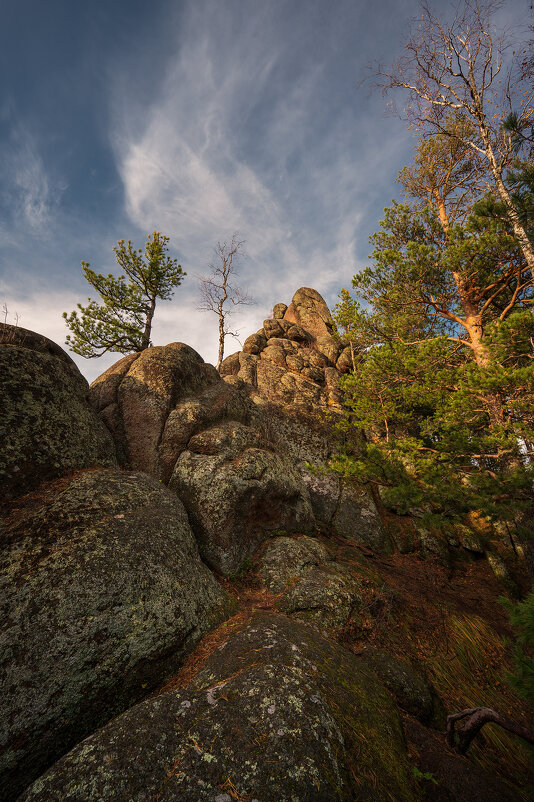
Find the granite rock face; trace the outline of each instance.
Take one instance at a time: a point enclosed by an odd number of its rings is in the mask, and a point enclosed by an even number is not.
[[[244,560],[252,556],[264,540],[274,531],[281,529],[288,531],[306,531],[314,529],[314,520],[305,483],[289,458],[270,449],[258,430],[235,422],[228,422],[208,429],[190,439],[187,450],[180,455],[168,485],[184,502],[204,560],[214,569],[224,574],[231,574],[238,571]]]
[[[399,718],[391,698],[372,672],[361,668],[357,658],[306,626],[272,614],[260,614],[243,630],[217,650],[186,690],[168,692],[137,705],[74,748],[21,797],[21,802],[44,802],[56,798],[68,802],[176,800],[187,802],[221,802],[238,798],[275,802],[334,802],[362,800],[381,802],[386,799],[408,802],[417,797]]]
[[[57,345],[43,336],[21,328],[5,325],[0,329],[0,375],[2,379],[2,391],[0,395],[0,415],[2,438],[2,447],[0,455],[0,480],[4,500],[15,498],[35,488],[40,482],[55,478],[70,470],[98,466],[111,466],[117,464],[114,444],[107,429],[88,402],[88,385],[71,358]]]
[[[193,349],[182,343],[172,343],[166,346],[151,347],[140,353],[129,355],[120,360],[92,383],[90,390],[91,400],[114,436],[122,461],[135,470],[140,470],[161,479],[162,468],[160,462],[159,447],[165,425],[170,412],[181,400],[198,394],[219,381],[219,377],[214,367],[206,364]]]
[[[333,560],[325,546],[317,540],[306,536],[297,538],[279,537],[267,543],[260,558],[260,575],[264,583],[272,592],[281,595],[276,607],[282,612],[319,628],[334,631],[340,630],[349,620],[358,621],[362,603],[359,582],[346,567]]]
[[[141,473],[100,470],[80,473],[44,501],[38,495],[24,517],[3,533],[0,579],[0,675],[4,678],[0,710],[0,785],[5,800],[14,799],[22,789],[67,750],[112,717],[143,697],[170,672],[175,670],[201,637],[230,613],[230,599],[202,563],[182,503],[156,481]]]

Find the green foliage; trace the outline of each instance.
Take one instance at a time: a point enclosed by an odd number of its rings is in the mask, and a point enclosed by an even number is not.
[[[344,290],[334,316],[346,330],[350,328],[355,357],[354,370],[340,382],[344,396],[346,448],[335,460],[335,467],[344,474],[380,487],[383,500],[401,513],[421,504],[441,514],[456,516],[481,508],[488,516],[505,517],[529,498],[532,468],[523,452],[534,442],[534,379],[531,360],[534,323],[532,280],[513,237],[498,220],[471,216],[465,225],[453,225],[446,234],[437,216],[430,208],[417,211],[396,203],[386,211],[381,231],[372,236],[374,263],[353,278],[357,301]]]
[[[423,780],[432,782],[433,784],[438,785],[438,781],[435,778],[432,772],[421,772],[418,767],[413,766],[413,775],[416,780],[419,781]]]
[[[82,268],[86,279],[101,297],[101,303],[89,298],[87,306],[77,305],[79,310],[62,314],[73,336],[67,335],[66,342],[74,352],[88,358],[102,355],[108,351],[124,353],[139,352],[149,346],[152,323],[157,299],[170,300],[176,286],[180,285],[185,274],[175,260],[167,256],[169,238],[156,231],[147,240],[145,250],[133,248],[131,241],[120,240],[114,250],[117,262],[123,273],[117,277],[110,273],[106,276],[93,272],[88,262],[82,262]]]
[[[524,697],[530,705],[534,707],[534,591],[531,591],[522,602],[515,604],[504,598],[500,600],[508,610],[511,624],[516,632],[516,638],[514,646],[513,657],[515,666],[514,671],[507,675],[507,679],[520,695]]]

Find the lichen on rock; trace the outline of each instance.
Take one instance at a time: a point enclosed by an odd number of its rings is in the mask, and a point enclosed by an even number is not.
[[[201,637],[231,612],[232,602],[201,561],[182,503],[156,481],[142,473],[105,470],[80,473],[44,502],[38,495],[26,516],[4,534],[4,546],[0,560],[0,606],[3,626],[0,636],[0,672],[3,678],[3,696],[0,711],[0,782],[4,799],[13,799],[22,788],[74,744],[145,695],[171,671],[175,670]]]
[[[412,802],[417,796],[399,718],[390,697],[373,673],[361,668],[357,658],[308,627],[273,614],[258,614],[248,627],[217,650],[185,691],[171,691],[137,705],[73,749],[23,795],[20,802],[44,802],[56,797],[66,802],[118,802],[125,799],[195,802],[212,802],[230,789],[234,798],[256,799],[266,802],[340,802],[352,800]]]

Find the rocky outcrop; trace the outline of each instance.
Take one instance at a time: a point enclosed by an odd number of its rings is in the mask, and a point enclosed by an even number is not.
[[[2,379],[2,391],[0,397],[0,414],[2,441],[0,456],[0,481],[2,488],[3,501],[17,497],[37,486],[41,482],[59,476],[70,470],[96,466],[111,466],[116,464],[115,447],[107,429],[88,403],[88,385],[71,358],[57,345],[39,334],[13,326],[3,325],[0,331],[0,375]]]
[[[372,672],[362,669],[355,656],[320,636],[316,631],[280,616],[263,613],[216,651],[186,690],[169,692],[141,703],[108,724],[65,756],[21,797],[21,802],[44,802],[55,798],[68,802],[176,800],[187,802],[221,802],[236,798],[274,802],[336,802],[354,800],[411,802],[417,796],[398,715],[390,697]]]
[[[295,294],[289,307],[279,303],[275,307],[275,317],[264,321],[262,329],[248,337],[245,341],[242,352],[229,356],[223,362],[220,370],[222,377],[237,376],[254,388],[256,393],[264,399],[285,406],[289,405],[317,413],[321,410],[337,407],[339,403],[338,381],[341,374],[335,365],[345,346],[334,334],[330,312],[324,300],[316,290],[301,287]]]
[[[26,513],[4,528],[0,572],[0,675],[4,679],[0,712],[0,784],[3,800],[11,799],[54,760],[109,719],[143,697],[172,670],[176,670],[204,633],[221,621],[231,610],[230,599],[201,561],[182,503],[156,481],[141,473],[107,470],[80,473],[46,498],[27,499]]]
[[[252,556],[263,541],[274,531],[281,529],[288,531],[306,531],[314,529],[314,520],[304,481],[287,456],[273,453],[258,430],[235,422],[227,422],[201,432],[190,439],[186,450],[179,457],[168,486],[183,500],[198,540],[202,556],[211,567],[224,574],[236,573],[243,562]]]
[[[304,536],[299,538],[277,537],[267,544],[260,558],[260,574],[266,587],[280,596],[277,607],[281,612],[324,629],[338,631],[350,620],[357,623],[362,603],[359,582],[348,569],[331,558],[325,546],[315,539]]]
[[[219,377],[213,366],[206,364],[193,349],[182,343],[172,343],[166,346],[152,347],[140,353],[124,357],[93,382],[90,392],[93,405],[99,411],[112,433],[123,461],[133,469],[141,470],[160,479],[162,471],[159,455],[160,442],[169,413],[184,399],[198,394],[219,381]]]

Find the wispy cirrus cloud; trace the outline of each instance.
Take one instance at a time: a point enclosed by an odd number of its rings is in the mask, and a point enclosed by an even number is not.
[[[213,244],[238,230],[246,240],[250,259],[243,272],[256,295],[267,304],[274,294],[288,299],[300,284],[312,284],[322,292],[341,285],[354,271],[357,250],[367,247],[360,228],[371,196],[369,185],[387,174],[405,143],[395,130],[381,132],[384,145],[379,158],[370,158],[365,146],[376,144],[376,125],[356,117],[355,74],[342,79],[337,103],[331,96],[333,45],[348,46],[343,18],[326,27],[323,40],[313,18],[281,19],[288,4],[276,4],[272,14],[243,14],[242,4],[228,3],[208,17],[194,6],[181,22],[174,55],[170,59],[165,80],[144,115],[144,127],[134,126],[128,114],[128,95],[121,84],[122,107],[117,97],[113,105],[121,110],[115,117],[113,144],[124,187],[127,213],[140,229],[160,228],[170,235],[181,252],[201,270]],[[324,44],[320,51],[314,47],[315,38]]]

